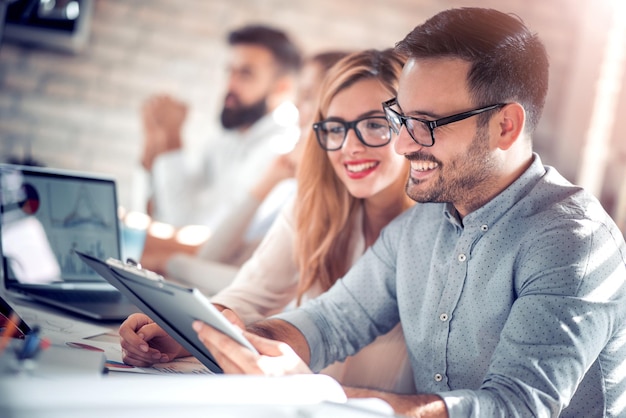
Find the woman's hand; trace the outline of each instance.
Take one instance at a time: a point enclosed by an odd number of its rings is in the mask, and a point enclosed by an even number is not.
[[[145,314],[138,313],[130,316],[122,323],[119,329],[120,341],[122,349],[122,358],[125,363],[140,367],[149,367],[156,363],[168,362],[176,358],[189,355],[188,352]]]

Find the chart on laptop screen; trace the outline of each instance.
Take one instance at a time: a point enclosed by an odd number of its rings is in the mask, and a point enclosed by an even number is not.
[[[4,256],[8,258],[9,274],[22,282],[20,275],[27,273],[20,267],[37,259],[48,264],[46,272],[39,270],[39,275],[55,275],[68,281],[93,277],[98,280],[97,275],[74,254],[74,250],[79,250],[103,259],[110,257],[119,257],[119,243],[115,189],[115,182],[96,179],[68,176],[52,176],[30,171],[18,173],[19,181],[9,181],[15,188],[12,201],[7,201],[6,188],[3,199],[2,242]],[[4,178],[2,184],[6,187],[7,182]],[[27,276],[25,282],[33,282]]]

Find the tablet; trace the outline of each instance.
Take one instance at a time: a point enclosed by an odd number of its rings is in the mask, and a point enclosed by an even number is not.
[[[168,281],[161,276],[151,271],[143,269],[138,266],[110,258],[104,261],[90,255],[76,251],[80,258],[100,275],[124,294],[140,309],[210,370],[215,373],[223,372],[210,352],[198,338],[196,333],[192,328],[193,320],[200,320],[210,325],[256,353],[256,349],[252,345],[243,335],[240,329],[228,321],[210,302],[198,289],[185,287]]]
[[[31,329],[8,302],[0,294],[0,347],[7,343],[6,338],[24,339],[31,331]]]

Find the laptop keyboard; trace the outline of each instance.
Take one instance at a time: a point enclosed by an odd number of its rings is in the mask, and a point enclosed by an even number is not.
[[[71,291],[43,289],[39,290],[31,289],[28,293],[34,294],[61,302],[74,303],[90,303],[117,302],[123,297],[119,292],[113,291],[77,291],[75,290]]]

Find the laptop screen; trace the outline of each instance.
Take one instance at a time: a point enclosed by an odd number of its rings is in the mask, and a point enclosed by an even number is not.
[[[2,164],[0,168],[0,240],[5,281],[16,281],[26,284],[42,284],[57,281],[73,282],[80,281],[103,281],[100,277],[79,259],[73,250],[79,250],[102,259],[110,257],[120,258],[120,240],[117,213],[117,203],[115,183],[113,179],[94,175],[47,168],[28,167]]]

